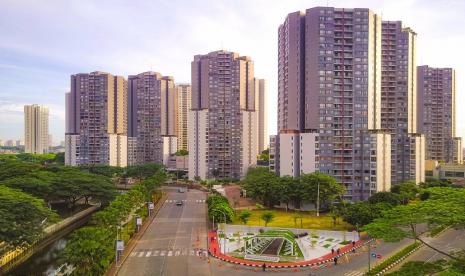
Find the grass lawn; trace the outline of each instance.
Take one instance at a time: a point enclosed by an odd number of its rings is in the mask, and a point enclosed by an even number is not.
[[[334,227],[332,217],[320,214],[319,218],[312,212],[302,212],[279,210],[271,210],[274,214],[275,218],[266,226],[271,227],[294,228],[314,229],[329,230],[350,230],[353,228],[348,224],[339,219],[337,224]],[[259,210],[249,210],[251,213],[251,215],[247,225],[254,226],[265,226],[264,221],[260,219],[261,215],[265,212],[270,210],[261,209]],[[242,223],[238,217],[234,218],[232,224],[242,225]],[[301,220],[300,218],[293,220],[296,215],[302,216],[302,228],[301,225]],[[238,215],[240,212],[238,210]]]

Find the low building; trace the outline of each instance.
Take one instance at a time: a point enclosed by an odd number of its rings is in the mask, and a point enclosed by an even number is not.
[[[463,164],[440,163],[435,160],[426,160],[425,165],[425,174],[427,178],[442,179],[447,179],[453,182],[461,182],[465,180],[465,165]]]

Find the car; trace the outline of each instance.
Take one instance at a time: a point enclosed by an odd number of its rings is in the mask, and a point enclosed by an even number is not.
[[[184,193],[184,189],[183,188],[179,188],[178,191],[180,193]]]
[[[176,204],[178,206],[182,206],[183,204],[183,202],[181,201],[177,201]]]

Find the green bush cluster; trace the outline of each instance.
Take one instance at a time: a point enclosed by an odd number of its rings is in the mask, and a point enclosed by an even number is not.
[[[226,215],[226,221],[227,223],[231,222],[234,217],[234,211],[230,206],[227,198],[219,194],[216,194],[211,196],[206,200],[207,204],[209,212],[208,212],[210,220],[213,220],[213,217],[215,222],[224,222],[225,217]]]
[[[367,275],[375,275],[380,272],[384,269],[398,260],[403,257],[411,251],[418,247],[420,245],[419,241],[409,245],[390,257],[386,259],[382,262],[372,269],[371,268],[370,273],[367,273]]]
[[[134,234],[135,228],[135,217],[139,216],[143,218],[147,216],[147,209],[144,204],[149,200],[157,187],[158,187],[165,181],[166,175],[164,171],[160,170],[152,176],[143,180],[132,188],[129,192],[119,195],[104,209],[94,214],[91,220],[91,226],[84,227],[73,233],[70,240],[65,249],[65,258],[67,262],[75,267],[73,275],[103,275],[113,260],[115,255],[115,239],[118,237],[126,242]]]

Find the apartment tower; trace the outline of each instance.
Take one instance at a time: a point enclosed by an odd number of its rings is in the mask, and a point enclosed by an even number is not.
[[[267,84],[265,79],[261,79],[255,78],[254,82],[256,83],[254,87],[255,91],[255,98],[256,96],[255,102],[256,106],[255,107],[257,113],[258,139],[258,152],[260,153],[268,148],[269,142],[268,130],[267,125]]]
[[[418,66],[417,84],[418,82],[418,126],[419,132],[424,134],[426,138],[426,159],[449,163],[462,163],[463,159],[462,146],[461,138],[455,137],[456,133],[455,94],[456,94],[455,79],[455,70],[451,68],[434,68],[427,65]]]
[[[382,69],[381,92],[381,128],[387,130],[391,133],[391,180],[392,184],[397,184],[411,180],[417,183],[424,182],[424,163],[425,158],[424,145],[425,143],[424,136],[417,134],[417,101],[416,76],[417,72],[416,61],[416,34],[412,29],[403,26],[401,21],[382,21]]]
[[[176,125],[177,130],[178,142],[177,141],[178,150],[188,150],[188,121],[189,111],[191,107],[191,84],[177,84],[176,87],[177,114],[177,127]]]
[[[25,153],[31,153],[38,154],[47,153],[49,150],[49,111],[47,107],[40,105],[33,104],[35,105],[24,105],[25,133]],[[17,142],[17,147],[21,144]]]
[[[192,64],[192,88],[191,109],[189,117],[189,178],[193,179],[198,177],[202,179],[215,178],[239,178],[245,175],[250,165],[256,164],[257,146],[257,123],[255,98],[253,61],[248,57],[241,57],[237,53],[222,50],[203,55],[196,55]]]
[[[108,73],[102,72],[86,73],[71,75],[71,91],[66,94],[66,110],[65,161],[66,165],[91,165],[102,164],[123,167],[127,165],[127,108],[126,104],[127,84],[126,80],[120,76],[114,76]]]
[[[274,165],[280,175],[298,175],[315,171],[319,171],[333,176],[347,188],[346,199],[355,201],[367,199],[374,192],[390,190],[390,144],[390,134],[381,128],[381,18],[370,10],[361,8],[349,9],[326,7],[314,7],[302,12],[290,13],[279,28],[278,57],[278,135],[274,138]],[[293,166],[292,170],[283,171],[286,166]],[[304,167],[299,160],[305,160]]]
[[[175,86],[173,78],[164,76],[156,72],[146,72],[136,75],[128,76],[128,160],[131,165],[151,162],[167,164],[169,155],[175,153],[177,149],[176,124],[177,119],[176,108]]]

